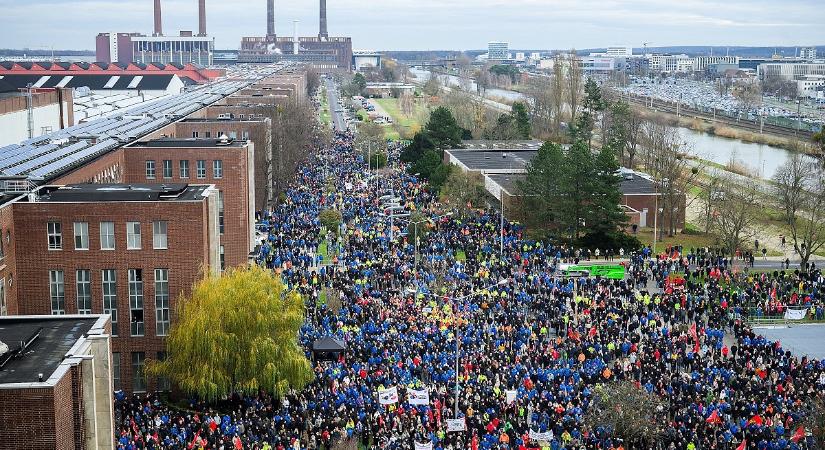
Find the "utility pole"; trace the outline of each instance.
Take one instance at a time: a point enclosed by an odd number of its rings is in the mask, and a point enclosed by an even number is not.
[[[32,87],[32,83],[28,83],[26,89],[27,115],[28,137],[31,140],[34,136],[34,129],[33,110]]]
[[[504,193],[503,189],[500,189],[501,210],[500,211],[500,256],[502,263],[504,259],[504,236],[505,232],[504,225]]]

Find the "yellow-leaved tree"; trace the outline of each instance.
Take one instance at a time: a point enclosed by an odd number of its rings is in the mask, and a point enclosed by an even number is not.
[[[273,273],[257,266],[231,269],[220,276],[208,276],[195,285],[190,296],[179,300],[176,309],[176,316],[167,341],[168,358],[164,361],[152,361],[147,368],[150,374],[167,377],[187,394],[194,394],[207,401],[219,400],[232,393],[253,394],[260,389],[281,396],[291,388],[301,389],[314,378],[311,366],[299,344],[297,337],[304,318],[304,303],[296,292],[288,290],[281,279]]]

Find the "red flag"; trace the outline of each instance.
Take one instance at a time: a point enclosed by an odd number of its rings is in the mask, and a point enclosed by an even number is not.
[[[698,353],[700,349],[699,339],[697,331],[696,323],[694,322],[691,327],[689,331],[694,340],[694,348],[693,353]]]
[[[791,438],[791,439],[794,443],[798,443],[797,442],[805,437],[805,431],[803,426],[799,426],[795,433],[794,434]]]
[[[759,415],[758,414],[754,416],[749,420],[748,424],[755,424],[759,426],[762,426],[763,424],[763,418]]]
[[[748,441],[744,439],[742,439],[742,443],[738,445],[740,446],[735,448],[737,449],[735,450],[745,450],[745,448],[748,444]]]
[[[595,326],[593,326],[589,331],[589,336],[592,337],[596,336],[597,332],[597,330]]]
[[[719,416],[719,414],[718,410],[714,410],[712,414],[706,419],[706,422],[712,424],[717,424],[722,422],[722,420]]]

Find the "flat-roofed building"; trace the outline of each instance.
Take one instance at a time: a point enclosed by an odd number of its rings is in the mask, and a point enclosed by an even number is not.
[[[84,184],[43,187],[12,202],[14,229],[28,231],[18,234],[14,244],[17,254],[14,281],[16,291],[15,312],[22,315],[111,314],[114,388],[132,391],[142,391],[155,388],[168,389],[166,383],[146,379],[142,371],[145,359],[164,358],[166,336],[174,319],[174,304],[180,295],[187,293],[204,272],[217,272],[219,268],[218,195],[214,185],[162,184]]]
[[[0,413],[0,448],[42,450],[113,449],[114,423],[112,391],[112,365],[110,343],[110,319],[108,315],[66,315],[62,316],[34,316],[0,317]]]

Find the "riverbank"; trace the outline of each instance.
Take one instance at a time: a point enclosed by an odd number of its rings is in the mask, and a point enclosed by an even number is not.
[[[715,122],[703,118],[683,115],[678,116],[672,113],[658,110],[653,110],[633,103],[632,107],[645,119],[676,127],[685,128],[712,136],[749,143],[766,145],[779,148],[797,153],[806,154],[810,156],[816,156],[815,149],[810,142],[791,137],[776,135],[768,132],[760,133],[734,126],[728,123]]]

